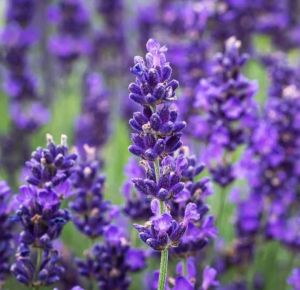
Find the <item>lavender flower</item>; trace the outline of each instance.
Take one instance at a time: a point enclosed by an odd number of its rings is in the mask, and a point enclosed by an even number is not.
[[[96,55],[96,59],[99,60],[102,67],[106,75],[112,77],[116,77],[120,73],[124,72],[127,66],[128,58],[128,54],[126,44],[125,33],[126,25],[124,17],[125,8],[125,4],[123,0],[113,0],[109,1],[101,0],[96,1],[96,8],[100,16],[102,17],[104,24],[103,30],[95,34],[94,48]],[[101,56],[105,54],[107,56],[104,58]]]
[[[12,185],[16,183],[14,171],[22,166],[27,157],[25,157],[29,152],[28,137],[48,121],[49,117],[49,113],[41,102],[37,87],[36,78],[32,75],[28,59],[29,52],[36,38],[36,32],[33,28],[33,21],[36,5],[35,1],[31,0],[20,1],[14,0],[8,2],[6,17],[6,25],[1,35],[0,43],[1,42],[4,63],[7,69],[5,75],[4,88],[9,98],[9,111],[12,120],[9,133],[2,137],[1,144],[2,158],[2,163],[7,172],[10,172],[9,176],[9,180]],[[14,154],[14,158],[8,158],[6,152],[7,148]],[[17,137],[23,139],[22,146],[11,140],[16,140]]]
[[[11,243],[12,239],[12,224],[9,219],[10,209],[9,198],[11,193],[10,189],[5,181],[1,181],[0,184],[0,262],[0,287],[9,273],[10,264],[10,260],[12,252],[12,247]]]
[[[132,138],[133,145],[129,147],[130,152],[146,160],[153,161],[158,157],[172,153],[181,146],[180,139],[180,134],[186,123],[177,121],[177,111],[169,106],[175,99],[175,90],[178,86],[177,80],[171,80],[172,69],[166,61],[164,53],[167,49],[161,46],[154,40],[149,40],[147,44],[148,53],[146,56],[146,62],[140,57],[135,57],[135,64],[131,71],[136,75],[136,82],[129,85],[129,89],[130,93],[129,97],[138,104],[143,105],[143,112],[137,112],[130,121],[130,125],[136,133],[133,133]],[[156,138],[152,132],[156,132]]]
[[[104,200],[103,193],[105,178],[99,172],[100,168],[99,163],[94,157],[94,154],[91,152],[86,154],[87,158],[87,161],[81,161],[74,169],[72,185],[73,183],[73,191],[75,199],[69,204],[73,214],[71,218],[78,229],[90,238],[95,239],[103,234],[103,228],[110,223],[110,215],[111,207],[110,202]]]
[[[299,290],[300,288],[300,269],[298,268],[294,268],[296,269],[293,269],[292,273],[288,279],[288,284],[292,286],[294,290]]]
[[[35,130],[45,123],[48,118],[38,118],[27,113],[27,106],[34,105],[38,105],[42,107],[36,88],[36,83],[30,72],[27,57],[28,52],[36,37],[35,32],[32,28],[33,16],[35,9],[35,1],[31,0],[26,0],[25,2],[15,1],[10,1],[7,7],[7,13],[6,18],[7,24],[0,39],[4,49],[4,58],[8,71],[5,84],[5,88],[11,100],[10,106],[13,113],[17,107],[24,121],[20,122],[18,114],[12,114],[12,118],[15,126],[24,130],[31,132]],[[31,123],[31,126],[24,126],[24,122]]]
[[[106,228],[104,235],[104,242],[101,244],[96,244],[88,254],[86,260],[78,260],[78,265],[81,275],[90,279],[94,278],[97,281],[99,288],[103,289],[122,290],[128,289],[131,281],[128,275],[131,272],[139,271],[145,267],[145,257],[143,251],[131,248],[126,238],[117,226],[111,225]]]
[[[215,286],[219,286],[219,282],[216,279],[217,273],[215,269],[208,266],[206,266],[203,271],[203,279],[202,283],[201,290],[206,290],[210,289],[210,288]]]
[[[76,154],[69,154],[67,144],[67,137],[64,135],[62,135],[61,144],[56,146],[51,135],[47,135],[47,148],[43,148],[39,147],[33,152],[30,160],[26,162],[26,167],[30,170],[30,174],[27,178],[27,182],[32,185],[44,189],[42,188],[53,190],[61,190],[61,192],[57,191],[57,195],[63,197],[68,195],[68,186],[66,181],[70,176],[72,172],[72,168],[75,164],[77,156]],[[60,186],[65,185],[63,188],[56,186]]]
[[[57,25],[57,34],[53,36],[49,44],[51,51],[60,61],[65,71],[69,71],[73,63],[80,57],[89,53],[90,49],[90,43],[86,35],[89,27],[89,16],[87,11],[81,0],[60,0],[56,7],[53,8],[52,15],[52,19]]]
[[[285,88],[289,86],[296,86],[299,90],[300,86],[300,79],[297,72],[298,68],[293,66],[289,65],[285,55],[279,53],[269,56],[263,57],[262,61],[266,66],[269,75],[270,81],[269,96],[272,98],[279,98],[283,97]]]
[[[198,92],[197,99],[195,104],[203,113],[199,118],[200,128],[206,129],[201,132],[201,137],[213,148],[221,153],[219,156],[221,160],[217,160],[216,164],[211,165],[213,177],[215,181],[223,186],[227,185],[234,180],[230,159],[224,155],[227,151],[229,155],[240,145],[245,143],[249,138],[249,133],[255,118],[256,107],[253,98],[257,88],[255,83],[248,80],[240,71],[246,62],[248,56],[239,54],[240,42],[233,37],[227,40],[224,54],[217,54],[216,61],[213,67],[213,73],[211,77],[201,81]]]
[[[190,224],[200,222],[207,211],[201,201],[198,202],[195,192],[206,189],[205,181],[201,181],[193,188],[193,178],[203,170],[203,166],[197,166],[194,159],[189,159],[177,152],[182,144],[180,138],[186,123],[177,120],[178,116],[174,101],[176,100],[175,91],[178,86],[178,81],[171,79],[172,70],[165,57],[166,47],[161,47],[157,40],[150,39],[146,46],[148,51],[145,60],[141,57],[135,57],[134,61],[135,65],[131,70],[136,76],[136,82],[129,85],[130,98],[143,107],[143,111],[135,113],[129,123],[134,131],[132,135],[132,144],[129,148],[130,152],[140,157],[145,169],[145,177],[132,179],[136,189],[141,195],[152,197],[151,208],[154,215],[145,225],[134,225],[139,233],[141,240],[155,250],[161,251],[161,270],[158,289],[164,289],[167,274],[168,256],[168,249],[179,246]],[[174,201],[178,203],[177,208],[173,205]],[[201,243],[206,235],[202,235]],[[194,199],[192,203],[188,201]],[[174,214],[171,212],[175,208]]]
[[[82,156],[85,154],[84,145],[87,145],[94,148],[99,152],[107,141],[109,133],[109,107],[108,96],[107,92],[104,87],[102,80],[99,74],[95,73],[88,73],[85,77],[84,92],[84,96],[82,104],[83,109],[81,114],[76,123],[75,133],[76,145]]]
[[[144,174],[144,169],[138,164],[137,159],[131,158],[126,166],[125,170],[127,174],[127,178],[123,187],[123,191],[125,199],[124,213],[128,216],[133,220],[142,220],[150,218],[152,214],[150,207],[150,203],[151,199],[134,188],[134,185],[131,180],[133,177],[138,178],[142,178]]]
[[[16,256],[16,262],[12,265],[11,270],[19,282],[29,286],[36,287],[43,285],[49,285],[57,282],[64,271],[63,267],[59,263],[59,253],[53,248],[53,241],[59,237],[64,226],[70,219],[68,210],[61,209],[61,198],[65,197],[69,195],[69,189],[66,185],[77,155],[67,153],[66,136],[62,136],[62,145],[55,145],[51,137],[48,136],[48,143],[47,148],[38,148],[32,155],[32,159],[26,163],[30,171],[30,176],[27,178],[29,185],[20,186],[20,193],[16,198],[16,205],[18,208],[14,221],[20,225],[22,231],[19,235],[19,244]]]
[[[138,230],[141,240],[147,244],[155,250],[161,251],[167,248],[172,247],[176,247],[179,243],[185,232],[190,221],[194,221],[200,218],[194,207],[194,204],[191,203],[187,205],[184,218],[180,223],[173,219],[171,215],[167,213],[160,215],[155,216],[150,223],[144,226],[138,225],[134,225],[137,230]]]

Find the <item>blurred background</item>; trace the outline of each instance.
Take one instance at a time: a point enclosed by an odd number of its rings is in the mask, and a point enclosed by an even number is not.
[[[1,0],[0,5],[1,48],[0,77],[1,81],[0,100],[0,178],[8,181],[16,193],[22,181],[24,164],[36,147],[44,146],[46,133],[50,133],[58,143],[61,134],[67,134],[69,147],[81,148],[85,144],[95,147],[103,163],[103,172],[107,178],[105,197],[118,205],[124,204],[122,187],[126,178],[124,170],[129,158],[130,130],[128,123],[136,107],[128,97],[128,84],[135,80],[130,71],[135,55],[145,55],[147,39],[155,38],[168,47],[167,57],[174,71],[174,76],[180,83],[178,98],[181,117],[189,122],[184,137],[198,158],[202,158],[201,137],[190,134],[194,129],[195,115],[193,108],[196,87],[201,79],[210,76],[210,66],[216,53],[225,51],[225,40],[234,35],[241,43],[240,52],[248,54],[249,59],[242,71],[247,79],[257,81],[258,90],[254,97],[261,112],[270,97],[270,89],[277,82],[287,81],[286,86],[299,82],[300,4],[298,0],[256,0],[252,1],[234,0],[204,0],[200,1],[178,0],[84,0]],[[266,281],[262,289],[271,290],[291,289],[286,284],[286,279],[292,268],[289,264],[292,253],[277,241],[271,241],[258,248],[253,264],[246,274],[252,277],[257,270]],[[89,242],[70,223],[63,232],[63,242],[80,257]],[[235,240],[234,225],[234,205],[228,202],[225,206],[220,234],[225,241],[229,243]],[[214,182],[214,194],[209,200],[212,212],[217,214],[221,202],[217,194],[224,189]],[[245,181],[238,180],[230,187],[245,191],[249,189]],[[243,144],[235,152],[234,159],[239,160],[247,145]],[[228,284],[237,275],[229,272],[221,278]],[[9,281],[3,289],[23,289]],[[141,289],[138,283],[141,276],[136,276],[131,289]],[[291,72],[285,74],[289,68]]]

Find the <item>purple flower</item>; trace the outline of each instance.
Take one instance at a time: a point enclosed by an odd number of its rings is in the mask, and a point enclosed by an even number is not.
[[[253,98],[257,90],[257,86],[255,82],[250,81],[243,75],[241,71],[247,60],[247,55],[240,55],[239,50],[241,43],[231,36],[226,42],[225,52],[217,54],[215,58],[215,62],[212,66],[212,73],[209,78],[201,80],[198,89],[195,105],[199,110],[200,116],[197,118],[201,119],[200,124],[201,127],[200,132],[204,133],[202,137],[209,147],[217,147],[229,153],[235,151],[239,145],[244,144],[248,141],[256,118],[256,106]],[[211,170],[214,180],[219,184],[224,187],[231,183],[235,179],[231,162],[228,158],[224,158],[220,161],[215,161],[211,157],[210,164]],[[203,129],[206,125],[207,129]]]
[[[12,264],[11,271],[19,282],[26,285],[32,285],[37,282],[40,285],[49,285],[59,281],[60,277],[64,272],[64,270],[59,264],[59,257],[57,251],[53,250],[48,251],[43,253],[42,260],[40,267],[38,268],[32,263],[29,249],[23,247],[19,254],[21,255],[17,259],[15,264]],[[38,274],[36,282],[34,275],[35,271]]]
[[[138,225],[134,225],[139,233],[141,240],[147,244],[151,247],[156,250],[162,250],[169,247],[177,247],[184,235],[190,222],[195,222],[199,220],[200,216],[196,210],[196,204],[189,203],[186,208],[182,222],[177,222],[170,214],[166,213],[160,215],[156,215],[151,221],[146,223],[144,226]]]
[[[283,97],[285,88],[293,85],[300,89],[300,79],[297,70],[297,68],[289,65],[285,55],[278,53],[270,56],[263,57],[262,61],[266,66],[271,83],[269,89],[269,97],[274,98],[279,98]]]
[[[212,287],[220,285],[218,284],[220,283],[216,280],[217,272],[215,269],[208,266],[206,266],[203,271],[203,278],[201,288],[201,290],[207,290],[211,288]]]
[[[104,231],[104,242],[101,244],[96,244],[88,254],[86,260],[78,260],[77,264],[82,275],[90,279],[94,277],[97,282],[99,287],[105,289],[128,289],[131,281],[128,275],[131,272],[135,272],[144,268],[145,266],[145,258],[143,251],[136,250],[130,247],[129,243],[124,235],[117,226],[111,225]],[[129,258],[133,258],[130,261]]]
[[[54,189],[59,185],[63,183],[71,176],[72,170],[71,170],[75,163],[77,155],[68,153],[67,141],[67,137],[64,135],[62,135],[60,146],[55,144],[51,135],[47,135],[47,148],[43,148],[39,147],[32,154],[31,160],[26,162],[26,166],[30,171],[30,173],[26,180],[29,183],[40,188],[50,189]],[[67,194],[63,192],[57,192],[57,195],[63,197]]]
[[[89,16],[87,11],[81,0],[60,0],[56,7],[53,7],[52,15],[56,15],[53,20],[57,23],[57,34],[52,37],[49,44],[50,49],[55,56],[60,60],[65,70],[69,70],[71,65],[80,57],[87,54],[90,50],[90,43],[86,35],[89,28]]]
[[[49,121],[50,117],[49,111],[40,103],[39,102],[35,102],[30,104],[30,108],[26,107],[24,109],[24,106],[19,104],[20,103],[13,103],[10,109],[10,113],[12,117],[15,121],[16,126],[21,130],[23,130],[29,132],[33,132],[37,130],[39,128],[44,125]]]
[[[134,113],[129,123],[135,133],[132,134],[132,144],[129,148],[130,152],[140,157],[144,172],[139,171],[136,177],[132,179],[136,190],[140,196],[151,198],[151,209],[155,215],[151,220],[143,225],[134,225],[139,233],[141,240],[154,249],[160,251],[170,248],[179,248],[186,253],[191,248],[187,244],[182,250],[181,243],[185,238],[186,230],[194,223],[199,223],[199,231],[203,230],[201,222],[208,210],[204,202],[205,197],[209,194],[206,178],[196,181],[196,177],[204,170],[203,164],[198,164],[194,156],[189,157],[187,148],[181,147],[181,133],[185,126],[185,122],[178,121],[177,109],[174,103],[176,98],[175,93],[178,83],[172,79],[172,70],[166,59],[165,53],[167,50],[165,46],[161,46],[156,40],[151,39],[146,44],[147,52],[145,59],[138,56],[134,59],[135,65],[131,70],[136,76],[136,82],[129,85],[130,98],[143,107],[142,111]],[[194,250],[202,248],[207,242],[207,236],[203,235],[195,244]]]
[[[82,105],[83,107],[82,112],[76,123],[75,133],[76,145],[82,156],[86,153],[84,149],[85,145],[94,148],[97,152],[100,151],[107,141],[109,134],[109,103],[108,94],[105,88],[102,80],[99,74],[90,72],[85,76],[84,83],[84,93]]]
[[[135,272],[140,270],[144,268],[146,264],[146,258],[145,253],[142,249],[138,249],[130,248],[127,253],[127,255],[126,259],[131,271]]]
[[[70,205],[72,212],[72,219],[76,227],[83,233],[89,237],[96,238],[103,234],[103,228],[110,223],[110,216],[111,206],[110,202],[104,200],[103,194],[105,181],[105,177],[100,174],[100,164],[95,158],[94,154],[88,151],[85,155],[87,159],[87,161],[82,160],[77,164],[73,170],[72,181],[74,198]]]
[[[124,210],[125,214],[129,216],[133,220],[147,219],[151,217],[150,202],[150,198],[134,188],[134,183],[130,180],[133,178],[142,178],[145,172],[145,170],[138,164],[137,159],[131,158],[126,166],[125,171],[127,178],[123,186],[123,191],[125,199],[125,203]]]
[[[300,269],[298,268],[294,268],[296,269],[293,269],[292,273],[288,279],[288,284],[292,286],[294,290],[299,290],[300,288]]]
[[[12,244],[11,246],[12,238],[12,223],[9,218],[10,211],[10,207],[9,200],[11,194],[11,190],[5,181],[0,181],[0,262],[0,285],[3,283],[9,273],[10,264],[10,260],[12,252]]]
[[[176,278],[174,288],[173,286],[172,290],[193,290],[194,288],[194,286],[185,278],[180,276]]]
[[[177,264],[176,270],[177,276],[175,282],[175,284],[172,290],[181,290],[179,289],[187,290],[191,290],[195,289],[196,275],[195,259],[192,257],[188,257],[190,258],[184,258],[186,259],[185,264],[186,262],[186,270],[184,270],[184,266],[182,261]]]
[[[13,218],[14,222],[18,224],[21,230],[18,239],[18,246],[15,263],[11,267],[11,271],[19,282],[28,286],[41,285],[49,285],[58,282],[65,269],[59,263],[59,253],[53,248],[53,241],[59,237],[64,226],[70,219],[69,212],[65,209],[61,209],[61,198],[69,194],[67,183],[76,159],[76,155],[68,154],[68,148],[66,145],[66,137],[63,136],[61,145],[55,145],[52,139],[48,137],[48,144],[47,148],[38,148],[32,155],[32,159],[26,163],[31,173],[28,179],[29,185],[24,185],[20,187],[20,193],[16,196],[15,205],[17,208],[16,214]]]

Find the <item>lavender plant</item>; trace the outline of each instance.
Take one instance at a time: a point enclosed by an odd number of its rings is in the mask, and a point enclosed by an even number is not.
[[[57,25],[57,33],[52,38],[49,43],[50,50],[59,60],[64,71],[68,73],[71,69],[74,62],[80,57],[88,54],[90,49],[90,41],[87,36],[89,25],[89,17],[88,12],[82,1],[78,0],[60,0],[54,8],[51,14],[52,20]]]
[[[75,134],[75,143],[78,150],[83,157],[86,154],[85,145],[95,149],[95,158],[101,158],[101,151],[108,139],[109,135],[109,114],[110,116],[109,108],[108,93],[104,87],[103,81],[100,75],[96,73],[88,72],[84,79],[84,94],[82,102],[82,112],[76,121]]]
[[[11,271],[19,282],[35,289],[40,289],[41,286],[50,285],[58,281],[64,270],[59,262],[59,253],[53,246],[53,241],[59,237],[64,226],[68,222],[70,218],[68,210],[61,208],[61,199],[68,197],[70,193],[68,185],[71,169],[74,165],[76,158],[76,154],[69,154],[66,142],[66,136],[62,136],[62,140],[61,145],[55,145],[51,136],[47,135],[47,148],[38,148],[33,152],[32,157],[26,164],[30,173],[27,178],[27,185],[20,186],[20,192],[17,196],[15,201],[17,208],[16,214],[14,220],[21,228],[18,239],[18,248],[16,254],[16,262],[11,266]]]
[[[174,103],[176,99],[175,91],[178,86],[178,82],[172,79],[172,70],[165,57],[166,47],[160,45],[156,40],[150,39],[146,46],[148,52],[145,59],[137,56],[134,60],[135,65],[131,70],[136,77],[136,82],[129,84],[130,98],[142,106],[143,110],[135,113],[129,123],[134,131],[132,135],[132,145],[128,148],[131,153],[141,158],[146,173],[144,178],[136,178],[132,180],[137,191],[146,196],[151,196],[151,209],[154,215],[145,225],[135,225],[142,241],[155,250],[161,252],[160,275],[159,273],[158,289],[165,289],[167,274],[169,249],[183,246],[186,231],[194,226],[201,234],[201,238],[195,242],[202,248],[209,236],[205,231],[203,225],[207,208],[203,207],[202,196],[197,195],[202,193],[200,189],[205,183],[200,181],[201,186],[193,192],[188,181],[201,172],[202,166],[193,168],[194,163],[178,151],[182,145],[180,138],[186,123],[177,120],[178,115]]]
[[[0,94],[0,148],[0,279],[0,289],[71,290],[95,289],[238,290],[300,290],[299,259],[300,239],[299,230],[300,84],[298,59],[300,38],[299,0],[258,0],[254,1],[214,0],[193,1],[169,0],[137,1],[109,0],[86,1],[78,0],[10,0],[6,2],[4,19],[0,17],[1,35],[0,61],[3,90]],[[44,126],[55,135],[59,131],[73,132],[74,154],[67,149],[65,136],[57,146],[49,135],[47,148],[38,148],[29,156],[41,136],[37,130]],[[148,38],[146,57],[135,57],[131,70],[136,80],[129,85],[129,98],[122,98],[127,81],[130,51],[143,48]],[[215,199],[212,193],[209,173],[221,192]],[[218,213],[217,220],[221,235],[217,230],[209,208]],[[257,106],[254,100],[258,87],[250,78],[256,79],[260,85]],[[132,130],[131,141],[127,140],[127,119]],[[74,94],[75,76],[82,91]],[[225,41],[225,50],[211,61],[211,56],[222,49]],[[121,171],[130,153],[130,157],[124,175]],[[58,61],[64,77],[59,72],[53,59]],[[122,127],[120,114],[126,118],[126,125]],[[169,46],[167,62],[167,47],[159,45],[160,40]],[[55,84],[67,81],[67,88]],[[122,185],[123,200],[117,190]],[[4,1],[0,1],[0,16],[2,11]],[[72,121],[67,111],[72,111]],[[53,116],[49,123],[50,110]]]
[[[49,118],[49,113],[42,103],[37,87],[37,79],[31,71],[31,65],[29,61],[29,52],[33,44],[37,37],[36,32],[33,26],[33,22],[36,5],[35,0],[28,0],[23,3],[19,1],[10,1],[7,6],[6,17],[6,25],[1,34],[1,45],[3,53],[3,62],[6,68],[4,88],[9,98],[9,111],[11,119],[10,133],[5,136],[1,136],[2,163],[7,172],[11,172],[9,181],[14,186],[16,182],[16,174],[13,173],[16,168],[20,168],[24,162],[29,150],[28,145],[30,135],[47,122]],[[10,150],[14,151],[13,158],[6,159],[5,150]],[[17,135],[20,138],[24,139],[22,146],[17,142],[13,142]]]
[[[75,166],[72,180],[74,200],[69,204],[73,214],[72,219],[78,230],[91,239],[95,239],[103,234],[104,227],[110,224],[110,211],[112,210],[110,202],[104,200],[103,194],[105,179],[99,172],[100,166],[99,162],[95,157],[95,150],[86,148],[85,159],[82,160]]]

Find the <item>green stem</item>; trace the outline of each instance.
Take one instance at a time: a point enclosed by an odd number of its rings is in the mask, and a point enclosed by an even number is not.
[[[183,275],[186,276],[187,274],[187,259],[184,257],[182,261],[183,265]]]
[[[164,212],[165,207],[164,206],[164,202],[162,201],[160,201],[160,213],[163,214]]]
[[[165,290],[166,278],[167,278],[168,262],[168,247],[161,252],[160,270],[159,275],[159,277],[158,290]]]
[[[160,270],[159,275],[158,290],[165,290],[165,286],[167,277],[168,261],[168,248],[167,248],[162,251],[161,252]],[[156,182],[158,182],[160,176],[159,171],[159,159],[156,159],[154,163],[155,174]],[[162,201],[160,201],[160,213],[163,214],[165,210],[164,202]]]
[[[38,279],[38,275],[42,261],[42,249],[40,248],[38,248],[36,249],[37,253],[36,266],[34,278],[33,287],[34,290],[38,290],[40,289],[40,285]]]
[[[222,223],[224,212],[226,200],[226,188],[228,187],[222,187],[219,193],[220,195],[220,200],[219,198],[220,204],[219,202],[219,207],[217,215],[217,224],[220,230],[222,229]]]

